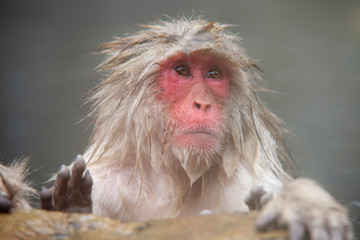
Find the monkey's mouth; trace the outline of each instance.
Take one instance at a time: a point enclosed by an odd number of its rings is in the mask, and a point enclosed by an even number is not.
[[[210,150],[218,147],[220,143],[220,139],[217,133],[212,131],[196,130],[192,130],[190,131],[186,131],[181,133],[176,136],[175,142],[180,145],[184,147],[197,148],[206,149]]]

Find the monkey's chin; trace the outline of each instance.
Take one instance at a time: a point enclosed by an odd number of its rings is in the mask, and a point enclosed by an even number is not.
[[[212,134],[199,132],[197,133],[187,133],[176,136],[175,141],[174,141],[177,146],[195,151],[197,150],[201,151],[210,152],[216,152],[219,148],[220,144],[220,140],[215,136]]]

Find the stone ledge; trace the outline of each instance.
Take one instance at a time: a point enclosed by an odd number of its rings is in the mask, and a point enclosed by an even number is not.
[[[174,219],[154,220],[145,222],[133,223],[122,223],[117,220],[97,216],[90,214],[70,214],[58,212],[48,212],[40,210],[32,210],[30,211],[15,211],[11,214],[0,214],[0,239],[24,239],[31,240],[54,239],[58,240],[67,239],[87,239],[85,240],[100,239],[108,240],[115,239],[138,240],[142,239],[149,240],[168,239],[173,240],[194,239],[205,240],[220,239],[236,240],[255,239],[263,240],[276,239],[287,239],[287,233],[284,231],[273,231],[266,233],[257,233],[253,225],[257,215],[256,212],[222,215],[213,215],[186,217]]]

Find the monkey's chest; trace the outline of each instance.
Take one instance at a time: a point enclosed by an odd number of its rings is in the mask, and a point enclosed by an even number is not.
[[[93,187],[92,192],[93,210],[95,214],[119,219],[123,221],[141,221],[150,219],[169,218],[177,216],[180,206],[173,184],[167,176],[163,175],[153,176],[150,178],[144,178],[136,174],[132,171],[114,171],[104,176],[101,172],[96,169],[91,169],[91,173],[93,177]]]
[[[140,190],[136,191],[136,188],[125,189],[117,201],[122,203],[118,218],[124,221],[144,221],[154,219],[172,218],[181,216],[194,215],[198,215],[205,209],[213,210],[215,206],[210,206],[204,203],[203,199],[197,196],[201,194],[191,194],[180,200],[177,194],[172,188],[160,188],[158,186],[154,188],[145,187]]]
[[[91,168],[94,183],[92,192],[93,210],[95,214],[119,219],[123,221],[142,221],[152,219],[171,218],[180,216],[197,215],[206,209],[216,213],[231,212],[245,209],[241,200],[245,197],[240,194],[243,191],[234,191],[233,187],[228,191],[220,185],[209,186],[210,191],[202,192],[201,183],[193,185],[185,191],[166,173],[143,176],[137,174],[132,171],[113,171],[105,175],[101,172]],[[234,203],[231,199],[237,199]]]

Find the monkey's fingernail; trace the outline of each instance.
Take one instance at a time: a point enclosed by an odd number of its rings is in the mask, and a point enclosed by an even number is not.
[[[82,155],[78,154],[75,160],[75,164],[78,165],[83,166],[83,164],[85,168],[86,164],[85,160]]]
[[[69,167],[64,166],[66,165],[61,165],[61,168],[57,174],[57,179],[62,179],[64,182],[64,180],[67,181],[70,177],[70,172],[68,168]]]
[[[12,203],[7,197],[0,195],[0,212],[9,212],[12,207]]]

